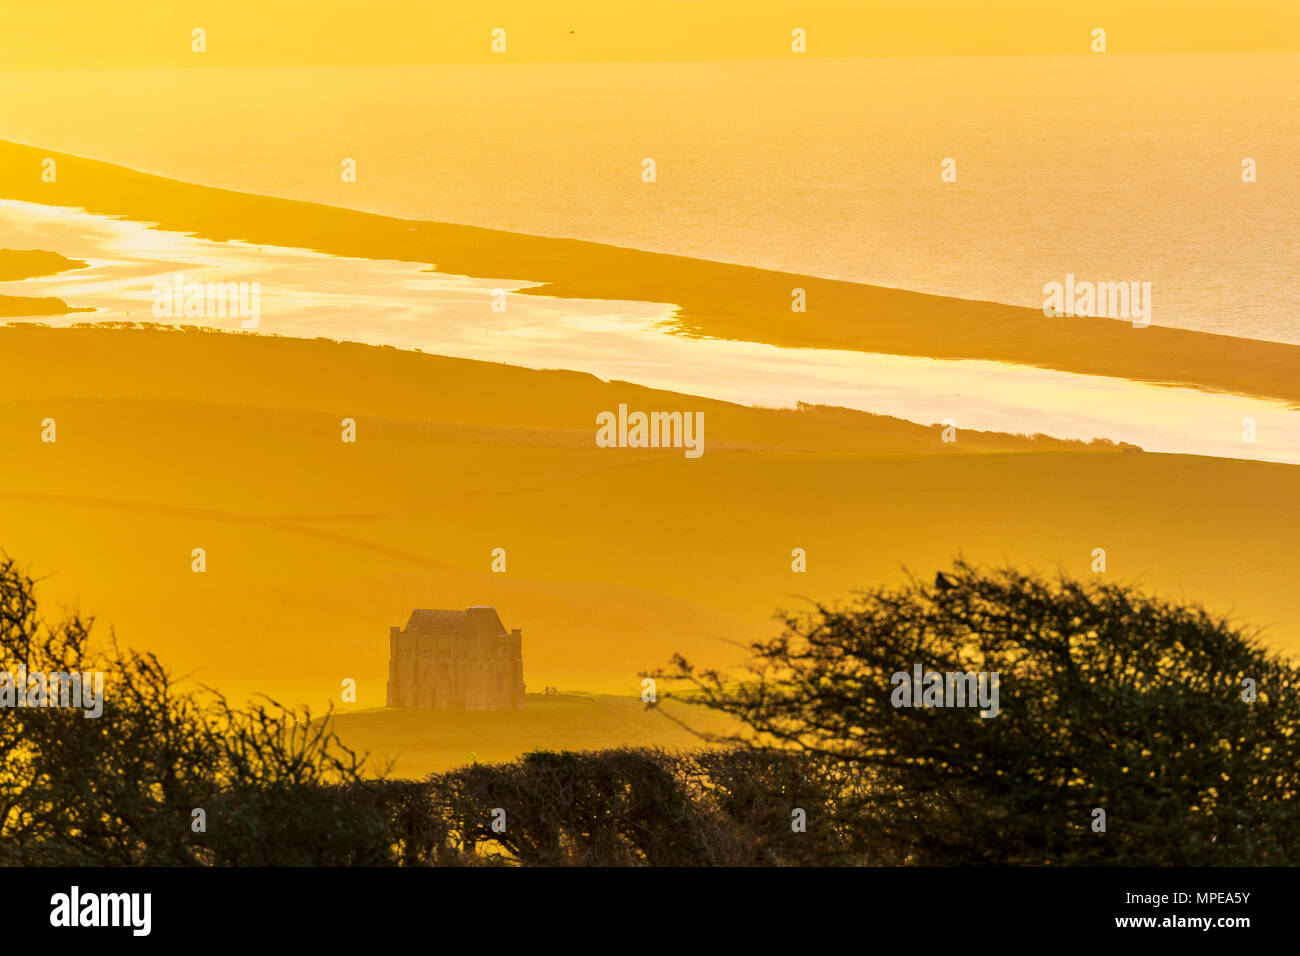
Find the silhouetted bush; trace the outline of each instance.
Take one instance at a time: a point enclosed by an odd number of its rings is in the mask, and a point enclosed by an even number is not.
[[[0,708],[0,863],[28,865],[179,865],[199,863],[363,863],[384,861],[385,820],[380,813],[356,814],[337,784],[359,784],[363,779],[362,762],[336,739],[328,723],[288,710],[271,701],[234,709],[217,693],[178,693],[171,677],[154,656],[112,646],[104,651],[90,645],[90,622],[73,614],[53,624],[38,619],[33,579],[7,558],[0,560],[0,671],[14,673],[105,672],[103,714],[91,718],[75,707]],[[206,813],[206,832],[196,832],[194,810]]]
[[[808,613],[785,615],[783,634],[754,644],[750,678],[737,682],[677,659],[667,677],[687,680],[695,692],[686,701],[733,715],[745,726],[733,743],[783,748],[827,760],[863,781],[836,809],[835,824],[851,829],[864,862],[942,864],[1294,864],[1300,861],[1300,669],[1263,649],[1256,638],[1203,611],[1147,597],[1127,586],[1042,578],[1010,569],[986,572],[961,561],[934,582],[864,591],[848,606],[817,605]],[[999,675],[999,714],[983,719],[974,707],[894,707],[892,674],[912,674],[914,664],[938,673],[994,672]],[[1104,834],[1091,828],[1098,807],[1107,814]],[[1254,681],[1257,698],[1246,702],[1245,680]]]

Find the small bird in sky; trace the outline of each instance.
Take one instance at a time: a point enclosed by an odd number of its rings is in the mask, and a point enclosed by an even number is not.
[[[943,591],[948,591],[958,588],[957,584],[948,578],[941,571],[936,573],[935,582],[936,587]]]

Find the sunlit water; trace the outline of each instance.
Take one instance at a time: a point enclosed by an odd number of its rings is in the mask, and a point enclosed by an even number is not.
[[[55,297],[96,312],[38,319],[52,325],[111,320],[156,321],[239,330],[239,317],[159,319],[153,314],[154,282],[172,283],[179,271],[187,282],[227,281],[233,276],[260,284],[260,332],[302,337],[322,336],[540,368],[575,369],[599,376],[745,404],[788,407],[803,402],[849,407],[930,424],[950,420],[960,429],[1050,434],[1055,437],[1128,441],[1150,450],[1300,463],[1300,411],[1257,399],[980,361],[946,361],[835,350],[801,349],[684,336],[667,331],[668,307],[651,303],[569,300],[513,294],[522,284],[436,274],[411,263],[340,258],[303,250],[201,240],[136,223],[25,203],[1,202],[0,248],[53,248],[89,267],[43,278],[0,284],[0,294]],[[494,290],[506,289],[506,312],[493,312],[490,306]],[[1255,420],[1257,442],[1242,441],[1242,421]]]
[[[975,299],[1041,308],[1043,285],[1071,273],[1089,281],[1151,281],[1155,323],[1300,344],[1300,122],[1300,53],[828,59],[802,58],[694,63],[574,63],[325,68],[197,68],[174,70],[0,72],[0,136],[194,182],[414,218],[574,238]],[[941,183],[941,161],[955,159],[957,182]],[[342,182],[342,159],[356,159],[357,182]],[[656,183],[640,179],[645,157],[657,161]],[[1255,161],[1258,181],[1243,184],[1241,163]]]

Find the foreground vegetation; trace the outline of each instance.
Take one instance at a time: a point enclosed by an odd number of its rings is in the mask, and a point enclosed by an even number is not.
[[[52,623],[39,618],[32,577],[8,559],[0,561],[0,671],[103,671],[107,676],[101,717],[68,707],[8,707],[0,711],[0,862],[9,865],[521,865],[1300,864],[1300,742],[1295,734],[1300,670],[1206,612],[1163,603],[1128,589],[956,565],[935,583],[862,593],[854,603],[787,616],[782,635],[753,645],[754,674],[743,682],[677,662],[661,679],[684,682],[683,703],[728,715],[745,729],[714,741],[730,747],[676,753],[647,749],[530,753],[510,763],[471,765],[416,781],[378,779],[323,720],[267,702],[236,708],[215,692],[182,692],[154,656],[90,641],[91,623],[72,614]],[[999,716],[987,719],[971,708],[898,708],[890,677],[915,663],[937,671],[998,672]]]

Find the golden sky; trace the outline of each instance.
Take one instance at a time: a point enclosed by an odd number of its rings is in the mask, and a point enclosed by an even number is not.
[[[1087,52],[1093,28],[1106,28],[1108,52],[1191,52],[1300,49],[1300,0],[819,0],[456,0],[188,0],[115,0],[110,4],[81,0],[7,0],[0,8],[0,61],[3,69],[201,65],[485,62],[493,59],[489,31],[498,26],[507,29],[507,58],[522,61],[715,59],[790,55],[791,29],[806,29],[810,56],[1058,54]],[[208,52],[200,58],[190,51],[192,28],[206,29]]]

